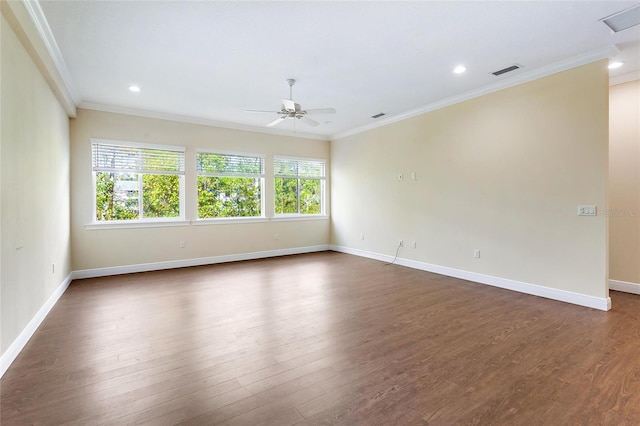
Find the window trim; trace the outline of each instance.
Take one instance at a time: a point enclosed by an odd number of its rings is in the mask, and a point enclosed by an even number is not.
[[[192,223],[187,220],[175,219],[177,220],[165,219],[150,221],[147,220],[143,221],[138,220],[99,222],[95,222],[84,226],[86,230],[123,229],[146,228],[177,227],[188,226]]]
[[[266,197],[266,154],[222,150],[210,149],[202,149],[198,148],[196,151],[196,172],[195,176],[196,184],[196,201],[195,212],[196,218],[193,222],[194,225],[216,224],[246,222],[259,222],[267,220],[265,199]],[[198,179],[200,176],[211,177],[232,177],[260,179],[260,216],[235,216],[223,217],[203,218],[199,217],[198,188]],[[231,175],[222,173],[201,173],[197,167],[197,156],[201,153],[205,153],[225,156],[248,157],[260,158],[262,161],[262,174]]]
[[[274,155],[272,160],[273,170],[273,180],[274,184],[273,189],[273,220],[294,220],[304,218],[316,218],[320,219],[328,216],[326,212],[326,200],[327,160],[322,158],[300,157],[280,155]],[[322,163],[322,176],[317,178],[306,178],[309,179],[316,179],[320,180],[321,199],[321,209],[320,213],[314,214],[309,214],[299,213],[300,207],[300,194],[297,190],[297,197],[298,213],[276,213],[276,195],[275,180],[278,178],[301,179],[305,179],[304,177],[288,175],[278,175],[275,170],[275,164],[277,160],[285,160],[303,162],[317,162]]]
[[[90,225],[86,225],[86,229],[123,228],[154,226],[181,226],[190,224],[186,219],[186,199],[185,183],[186,177],[186,155],[187,147],[183,146],[156,144],[107,139],[103,138],[90,138],[92,189],[92,216]],[[139,197],[139,218],[127,220],[107,220],[101,221],[97,220],[96,189],[96,173],[104,172],[117,173],[124,173],[128,172],[119,169],[109,170],[103,170],[95,171],[93,164],[94,159],[93,148],[94,144],[100,144],[125,147],[155,150],[163,150],[168,151],[181,152],[183,156],[183,169],[175,172],[165,171],[130,172],[138,174],[140,179],[145,175],[177,175],[179,178],[179,208],[180,212],[179,216],[174,217],[146,218],[142,217],[144,207],[141,200],[143,196],[142,186],[140,186]]]

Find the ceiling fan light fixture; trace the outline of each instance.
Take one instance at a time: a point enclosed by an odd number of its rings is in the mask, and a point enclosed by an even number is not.
[[[320,123],[306,116],[312,114],[335,114],[336,110],[333,108],[303,109],[300,104],[296,103],[293,99],[292,90],[293,86],[296,82],[296,80],[291,78],[286,80],[290,88],[289,95],[289,99],[283,99],[280,111],[248,110],[245,112],[274,113],[280,116],[266,126],[268,127],[272,127],[287,119],[294,120],[294,124],[296,119],[312,126],[318,126]]]

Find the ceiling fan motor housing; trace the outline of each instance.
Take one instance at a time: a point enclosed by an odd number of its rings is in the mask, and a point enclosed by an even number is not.
[[[293,101],[292,88],[296,81],[295,79],[287,79],[287,82],[290,88],[290,94],[289,99],[283,99],[280,111],[246,110],[250,112],[268,112],[275,113],[279,116],[277,119],[267,125],[268,128],[276,125],[286,119],[298,119],[312,126],[317,126],[319,123],[306,116],[310,113],[315,114],[334,114],[336,109],[330,108],[302,110],[301,105]]]

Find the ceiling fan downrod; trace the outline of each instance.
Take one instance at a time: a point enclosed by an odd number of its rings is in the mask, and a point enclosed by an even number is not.
[[[292,88],[296,81],[295,79],[287,79],[287,82],[290,88],[290,95],[289,100],[292,100]]]

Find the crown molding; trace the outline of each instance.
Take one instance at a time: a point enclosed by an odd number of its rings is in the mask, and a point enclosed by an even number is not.
[[[626,83],[637,80],[640,80],[640,70],[638,70],[615,76],[611,76],[609,79],[609,85],[612,86],[620,84]]]
[[[564,71],[599,60],[608,58],[615,50],[615,46],[595,50],[563,60],[559,62],[524,72],[510,78],[494,83],[457,95],[442,99],[418,108],[377,121],[375,123],[358,127],[348,131],[337,134],[331,136],[331,140],[339,139],[355,135],[370,130],[408,119],[422,114],[436,110],[521,84]]]
[[[52,37],[48,25],[36,0],[22,0],[18,1],[0,1],[2,12],[9,24],[44,77],[53,93],[68,116],[76,117],[76,105],[78,98],[72,84],[67,71],[65,76],[66,67],[63,60],[60,64],[61,56],[57,59],[54,58],[54,44],[56,49],[55,41],[51,44]],[[48,31],[51,40],[47,40],[46,31]]]
[[[310,134],[301,132],[294,132],[265,127],[259,127],[213,120],[209,119],[162,112],[139,109],[88,102],[80,102],[78,108],[97,111],[113,113],[134,116],[200,125],[265,134],[315,140],[330,141],[328,136]]]
[[[29,14],[59,74],[64,84],[65,88],[76,106],[80,101],[80,98],[69,72],[61,52],[43,12],[38,0],[23,0],[25,7]]]

